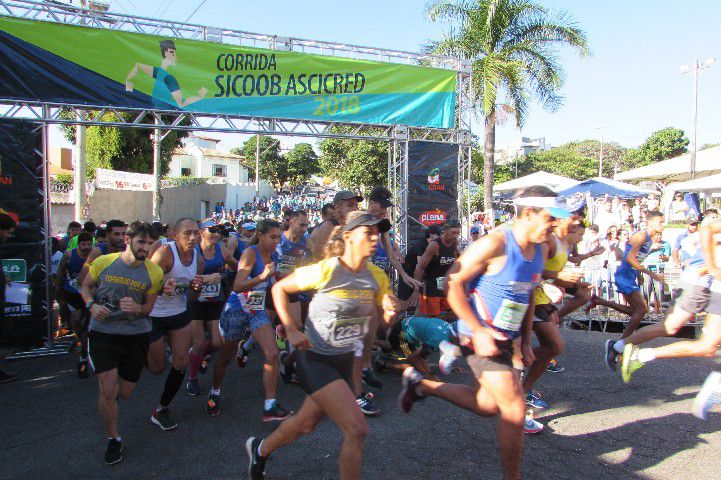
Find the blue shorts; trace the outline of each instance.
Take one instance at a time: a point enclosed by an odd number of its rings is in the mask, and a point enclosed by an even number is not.
[[[641,287],[637,284],[636,277],[629,277],[625,275],[620,275],[616,274],[615,279],[616,288],[618,292],[625,295],[629,295],[635,292],[639,292]]]
[[[219,329],[221,334],[224,339],[234,341],[244,339],[248,330],[252,333],[258,328],[264,325],[272,325],[266,311],[262,310],[252,315],[245,312],[230,311],[228,308],[221,315],[219,322]]]

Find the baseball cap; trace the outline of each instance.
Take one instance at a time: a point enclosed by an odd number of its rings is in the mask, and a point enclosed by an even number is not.
[[[536,208],[542,208],[552,216],[556,218],[567,218],[571,216],[571,213],[568,209],[565,203],[560,201],[557,197],[520,197],[513,200],[516,206]]]
[[[200,223],[199,226],[201,229],[206,228],[208,228],[216,225],[215,221],[211,219],[209,219]]]
[[[333,200],[333,203],[336,203],[340,201],[351,199],[355,199],[359,202],[363,201],[363,197],[351,191],[347,190],[341,190],[336,193]]]
[[[371,192],[370,191],[369,199],[376,202],[382,206],[382,207],[387,208],[393,205],[390,199],[391,197],[391,192],[386,188],[381,186],[377,186],[373,188]]]
[[[471,226],[470,233],[474,234],[472,233],[479,233],[480,231],[478,227],[474,226],[472,228]]]
[[[256,228],[256,224],[253,222],[247,222],[242,225],[242,229],[243,228],[247,230],[253,230]]]
[[[701,217],[696,213],[692,211],[691,211],[687,213],[686,218],[686,223],[689,224],[696,224],[701,222]]]
[[[345,224],[342,231],[350,231],[361,226],[369,226],[376,225],[380,233],[386,233],[391,227],[390,221],[384,218],[379,219],[373,215],[366,213],[354,217]]]

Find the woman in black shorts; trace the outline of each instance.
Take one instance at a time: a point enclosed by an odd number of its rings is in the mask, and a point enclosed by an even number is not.
[[[250,458],[249,475],[252,480],[265,479],[265,462],[272,452],[311,431],[328,415],[342,430],[344,437],[339,457],[340,479],[354,479],[360,476],[362,448],[368,429],[364,416],[359,408],[352,390],[352,376],[354,357],[362,355],[364,338],[368,333],[368,326],[373,315],[381,315],[388,324],[402,305],[392,294],[389,280],[385,273],[367,260],[373,256],[380,235],[391,227],[388,220],[377,218],[364,212],[352,212],[342,230],[342,246],[340,256],[327,258],[313,265],[298,268],[289,276],[276,283],[272,290],[273,298],[277,313],[286,330],[287,338],[299,351],[296,360],[296,369],[300,385],[308,395],[297,414],[287,419],[266,439],[251,437],[246,441],[246,449]],[[299,331],[289,309],[290,296],[309,289],[317,291],[310,303],[304,333]]]

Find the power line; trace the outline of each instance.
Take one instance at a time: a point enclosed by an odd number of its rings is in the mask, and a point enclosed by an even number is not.
[[[199,6],[195,9],[185,21],[184,23],[187,23],[201,7],[205,4],[207,0],[202,0],[202,1]]]

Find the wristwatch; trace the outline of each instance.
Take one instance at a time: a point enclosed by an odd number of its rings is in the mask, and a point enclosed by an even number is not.
[[[95,301],[93,300],[89,300],[85,305],[86,309],[89,310],[95,303]]]

